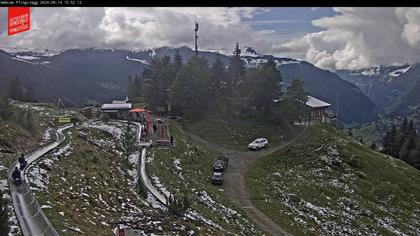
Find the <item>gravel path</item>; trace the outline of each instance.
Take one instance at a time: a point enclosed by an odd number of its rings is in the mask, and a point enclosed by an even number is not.
[[[252,219],[255,223],[269,235],[291,235],[283,229],[252,204],[251,198],[246,186],[245,176],[252,165],[256,160],[272,153],[289,145],[294,142],[306,131],[306,127],[291,140],[281,145],[263,150],[254,152],[250,151],[246,152],[239,152],[234,150],[230,150],[208,142],[198,136],[191,133],[187,130],[179,122],[172,122],[182,133],[195,141],[203,144],[217,151],[227,155],[230,157],[229,162],[229,167],[225,170],[224,177],[224,183],[223,187],[228,197],[245,211],[248,217]]]

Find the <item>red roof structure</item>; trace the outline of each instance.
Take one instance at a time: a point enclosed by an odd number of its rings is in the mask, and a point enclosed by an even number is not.
[[[128,111],[134,113],[144,112],[147,110],[139,108],[138,108],[134,108]]]

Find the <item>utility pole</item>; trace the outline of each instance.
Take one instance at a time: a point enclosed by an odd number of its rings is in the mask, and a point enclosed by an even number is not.
[[[198,22],[195,22],[195,30],[194,28],[195,34],[195,55],[198,56],[198,41],[197,43],[198,39],[198,34],[197,36],[198,28]]]

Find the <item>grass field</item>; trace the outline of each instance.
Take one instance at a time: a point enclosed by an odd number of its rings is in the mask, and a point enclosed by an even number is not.
[[[388,235],[402,234],[419,235],[420,231],[420,172],[403,162],[393,158],[373,151],[342,133],[328,126],[316,126],[310,128],[297,142],[286,148],[258,160],[248,174],[246,179],[255,205],[282,227],[294,234],[319,234],[323,235],[336,234],[367,235],[371,234]]]
[[[180,196],[187,196],[191,203],[191,207],[186,213],[186,215],[194,215],[199,214],[198,218],[204,223],[205,227],[198,231],[200,235],[224,235],[232,233],[242,235],[256,235],[261,234],[250,221],[241,210],[236,208],[227,198],[224,194],[222,187],[211,185],[212,166],[213,160],[217,157],[218,153],[210,150],[186,138],[176,128],[170,127],[171,134],[175,138],[176,148],[165,148],[151,149],[149,160],[146,166],[146,170],[149,176],[158,176],[161,183],[170,193]]]
[[[35,191],[40,205],[46,206],[44,211],[60,235],[73,235],[77,233],[77,229],[86,234],[112,235],[111,228],[119,221],[121,216],[129,214],[133,211],[141,212],[141,208],[145,207],[143,203],[130,187],[130,176],[125,170],[130,169],[128,162],[112,149],[112,138],[104,133],[94,129],[82,129],[90,137],[94,136],[97,141],[91,142],[78,138],[76,130],[71,130],[67,141],[57,150],[43,159],[56,160],[41,164],[40,176],[35,171],[31,171],[31,177],[35,179],[33,187],[42,191]],[[47,174],[41,169],[50,169]],[[43,185],[48,188],[43,189]]]
[[[186,126],[190,131],[211,143],[215,143],[222,147],[239,151],[247,151],[247,146],[253,139],[263,137],[268,139],[270,146],[274,146],[289,138],[294,135],[296,130],[292,127],[277,127],[267,124],[266,122],[253,120],[223,120],[218,117],[214,117],[212,116],[197,122],[191,123],[187,123]]]

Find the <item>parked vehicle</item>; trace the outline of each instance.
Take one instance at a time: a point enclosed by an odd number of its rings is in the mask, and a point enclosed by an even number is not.
[[[222,161],[224,165],[224,169],[228,167],[229,159],[228,157],[224,155],[221,155],[216,159]]]
[[[215,160],[213,164],[213,170],[216,171],[222,172],[223,171],[225,167],[225,163],[221,160]]]
[[[266,148],[268,145],[268,140],[265,138],[258,138],[254,140],[248,145],[249,150],[250,149],[253,150],[258,150],[262,148]]]
[[[212,184],[217,185],[222,185],[223,183],[223,172],[219,172],[215,171],[213,174],[212,179]]]

